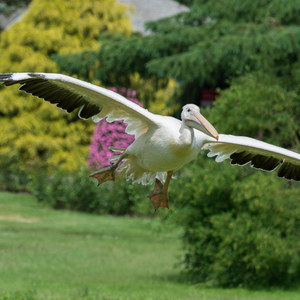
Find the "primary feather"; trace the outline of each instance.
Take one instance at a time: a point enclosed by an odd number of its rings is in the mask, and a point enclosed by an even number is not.
[[[248,137],[220,134],[218,143],[214,142],[206,143],[203,147],[203,149],[209,150],[208,157],[216,157],[216,161],[220,162],[226,159],[231,159],[231,164],[244,165],[250,163],[252,167],[268,171],[272,171],[278,168],[278,176],[288,179],[292,179],[300,181],[300,154],[295,152]]]
[[[94,85],[90,83],[64,75],[52,73],[8,73],[0,75],[0,82],[7,86],[14,84],[21,84],[20,90],[38,97],[53,104],[69,113],[79,108],[78,117],[85,119],[93,117],[96,122],[106,117],[108,122],[116,120],[124,120],[128,125],[126,132],[138,136],[147,130],[149,126],[155,126],[154,114],[153,114],[136,104],[128,100],[119,94],[107,89]]]

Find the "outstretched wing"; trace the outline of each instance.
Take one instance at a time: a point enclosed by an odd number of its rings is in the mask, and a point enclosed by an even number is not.
[[[210,150],[207,156],[212,157],[216,156],[216,161],[220,162],[228,158],[231,158],[231,164],[246,165],[244,164],[250,163],[252,167],[269,171],[272,171],[278,168],[277,176],[300,181],[300,154],[295,152],[260,141],[252,138],[239,136],[228,135],[220,134],[218,142],[210,142],[203,145],[202,149]]]
[[[60,74],[48,73],[6,73],[0,75],[0,83],[7,86],[15,84],[21,84],[20,90],[21,90],[43,99],[70,113],[80,107],[78,114],[80,118],[87,119],[93,117],[94,121],[98,121],[106,116],[108,123],[117,120],[123,120],[128,124],[126,132],[138,136],[147,131],[149,127],[157,126],[155,115],[145,109],[114,92],[98,86],[88,83],[84,81]]]

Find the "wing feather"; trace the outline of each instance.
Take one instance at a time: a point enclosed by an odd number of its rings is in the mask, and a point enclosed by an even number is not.
[[[238,136],[219,134],[219,140],[215,142],[209,142],[203,145],[202,149],[209,150],[208,157],[216,157],[216,161],[220,162],[226,159],[231,159],[231,164],[236,165],[245,165],[250,163],[252,167],[268,171],[272,171],[278,168],[277,176],[300,181],[300,154],[286,149],[251,138]]]
[[[128,125],[126,132],[138,136],[147,131],[149,127],[153,127],[157,126],[156,115],[151,113],[145,109],[114,92],[98,86],[88,83],[84,81],[60,74],[48,73],[6,73],[0,75],[0,83],[7,86],[15,84],[21,84],[20,90],[21,90],[43,99],[70,113],[76,109],[80,108],[78,115],[80,118],[87,119],[92,118],[97,122],[106,116],[108,123],[117,120],[124,120]]]

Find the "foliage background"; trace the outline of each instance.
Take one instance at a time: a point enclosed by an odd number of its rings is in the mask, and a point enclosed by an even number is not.
[[[66,1],[60,6],[57,1],[34,0],[26,17],[1,35],[0,48],[0,71],[60,71],[108,86],[129,87],[136,90],[142,103],[155,112],[179,114],[181,105],[190,102],[199,103],[201,89],[216,89],[220,94],[213,107],[202,111],[221,133],[246,135],[279,145],[299,152],[300,101],[299,97],[300,65],[300,1],[262,0],[249,1],[229,0],[222,1],[188,0],[178,1],[190,6],[189,12],[148,24],[153,34],[145,36],[130,32],[130,25],[123,6],[108,0],[100,8],[92,1]],[[175,212],[169,215],[178,226],[183,227],[184,263],[188,276],[192,282],[213,286],[231,287],[235,286],[260,287],[281,286],[288,287],[300,285],[300,243],[299,184],[278,179],[274,174],[255,171],[249,167],[231,167],[227,161],[221,165],[200,157],[180,172],[177,181],[171,181],[170,196]],[[146,190],[121,181],[117,183],[117,190],[110,185],[105,186],[100,193],[84,178],[85,170],[70,173],[85,164],[92,127],[91,123],[77,122],[75,114],[66,115],[39,100],[32,100],[11,88],[1,90],[0,118],[0,145],[1,163],[9,173],[2,179],[14,178],[21,186],[30,187],[41,201],[47,201],[54,207],[101,213],[134,214],[138,211],[147,215],[147,209],[135,207],[144,206]],[[15,178],[16,170],[25,171]],[[29,168],[38,172],[27,175]],[[60,167],[50,176],[51,169]],[[39,170],[40,166],[46,171],[44,175]],[[100,31],[100,49],[97,39]],[[26,166],[20,166],[20,161],[26,162]]]
[[[177,82],[176,90],[167,101],[167,105],[192,102],[199,103],[201,89],[217,89],[220,95],[212,108],[203,112],[220,132],[241,135],[246,135],[279,145],[299,152],[299,110],[299,59],[300,33],[299,20],[300,1],[239,1],[235,0],[217,1],[196,0],[192,1],[179,1],[191,6],[189,12],[147,24],[154,34],[147,36],[131,35],[126,37],[107,35],[94,57],[100,67],[93,75],[106,84],[117,85],[133,85],[130,76],[137,73],[145,80],[150,80],[154,83],[170,78]],[[170,188],[171,198],[176,201],[175,205],[180,212],[175,219],[184,227],[185,263],[186,269],[192,281],[221,286],[290,286],[299,283],[300,274],[299,237],[299,185],[275,178],[273,174],[263,173],[247,168],[228,167],[228,162],[221,166],[200,158],[182,170],[177,183],[172,182]]]
[[[57,65],[51,60],[50,55],[57,53],[75,52],[87,49],[98,49],[98,37],[100,32],[108,32],[128,35],[131,29],[130,19],[126,11],[126,7],[115,0],[108,0],[100,1],[90,0],[82,2],[78,0],[73,1],[47,0],[33,0],[28,10],[23,18],[1,34],[0,47],[0,72],[57,72]],[[0,90],[1,99],[0,106],[0,125],[2,129],[0,133],[0,155],[5,156],[9,159],[15,157],[29,165],[42,163],[45,167],[75,170],[82,166],[86,165],[86,159],[92,131],[94,126],[91,122],[84,122],[78,121],[76,114],[68,115],[49,104],[19,92],[16,87]]]

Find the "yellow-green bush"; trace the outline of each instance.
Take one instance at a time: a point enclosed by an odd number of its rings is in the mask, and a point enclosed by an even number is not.
[[[69,1],[65,0],[33,0],[28,10],[20,21],[1,33],[0,40],[0,72],[57,72],[57,66],[50,58],[51,54],[76,52],[88,49],[96,49],[99,43],[98,39],[100,32],[108,32],[122,34],[127,34],[132,30],[126,6],[115,0],[88,0],[84,1],[76,0]],[[70,170],[76,170],[81,165],[85,165],[91,135],[94,125],[90,122],[85,122],[76,118],[75,114],[68,115],[51,105],[20,92],[16,87],[0,88],[0,155],[18,157],[21,161],[30,164],[42,162],[46,166],[55,168],[60,167]]]

